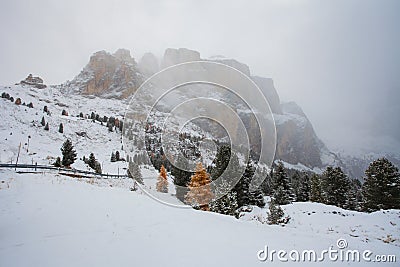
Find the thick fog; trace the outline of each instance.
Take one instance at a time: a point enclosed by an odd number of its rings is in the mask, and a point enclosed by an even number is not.
[[[272,77],[282,101],[294,100],[301,106],[312,122],[318,135],[330,148],[351,151],[400,152],[400,48],[400,1],[380,0],[291,1],[287,0],[253,1],[199,1],[191,0],[135,1],[131,0],[97,1],[70,0],[66,1],[39,0],[33,1],[7,0],[1,2],[0,15],[0,84],[5,85],[18,82],[30,73],[40,75],[49,84],[58,84],[71,79],[83,68],[92,53],[99,50],[114,51],[119,48],[128,48],[136,59],[149,50],[160,57],[166,47],[185,47],[199,51],[204,58],[215,55],[221,55],[236,59],[249,65],[253,75]]]

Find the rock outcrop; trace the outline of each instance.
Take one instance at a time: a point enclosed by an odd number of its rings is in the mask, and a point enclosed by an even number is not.
[[[137,64],[130,54],[129,50],[123,49],[119,49],[113,55],[105,51],[99,51],[92,55],[89,62],[79,75],[74,78],[71,82],[67,82],[63,87],[74,92],[86,95],[92,95],[117,98],[125,98],[135,91],[143,81],[143,75],[138,71]]]
[[[164,54],[164,56],[161,65],[162,68],[164,68],[181,63],[192,61],[196,61],[201,60],[199,52],[185,48],[181,48],[177,49],[167,48]]]
[[[36,77],[31,74],[29,74],[27,78],[26,78],[19,83],[22,85],[27,85],[40,89],[46,88],[47,87],[44,83],[43,79],[37,76]]]
[[[311,168],[316,167],[322,167],[333,162],[335,159],[335,155],[330,152],[316,134],[311,123],[300,107],[294,102],[290,102],[281,104],[282,110],[282,114],[274,114],[274,116],[277,132],[277,139],[276,158],[295,165],[299,163]]]
[[[138,64],[138,67],[140,71],[145,77],[149,77],[154,74],[160,70],[160,68],[158,60],[154,54],[150,53],[145,53],[140,60]]]

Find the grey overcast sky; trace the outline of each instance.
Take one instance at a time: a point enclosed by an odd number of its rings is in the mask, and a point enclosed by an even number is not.
[[[283,101],[294,100],[301,106],[313,124],[318,135],[330,148],[354,151],[400,152],[400,0],[272,0],[248,1],[180,0],[138,1],[134,0],[94,1],[72,0],[64,1],[42,0],[29,1],[13,0],[2,0],[0,6],[0,84],[7,85],[19,81],[29,73],[40,75],[48,84],[58,84],[71,79],[84,67],[92,53],[99,50],[114,51],[119,48],[128,48],[136,59],[149,50],[160,57],[166,47],[185,47],[199,51],[204,58],[214,55],[221,55],[236,59],[249,65],[253,74],[273,78],[279,95]]]

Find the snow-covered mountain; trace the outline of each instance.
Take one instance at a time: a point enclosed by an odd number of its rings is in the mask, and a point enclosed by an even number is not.
[[[113,54],[102,51],[93,54],[88,64],[71,82],[67,82],[60,86],[62,91],[71,94],[94,95],[104,98],[115,98],[126,99],[137,89],[144,80],[162,68],[176,64],[190,61],[203,60],[199,52],[184,48],[176,49],[168,48],[160,63],[152,53],[146,53],[139,61],[138,65],[131,56],[129,50],[120,49]],[[310,169],[317,167],[321,168],[329,164],[338,164],[335,155],[329,151],[316,134],[311,123],[300,107],[293,103],[289,104],[281,103],[271,78],[251,76],[251,70],[247,65],[236,60],[219,57],[215,57],[208,60],[226,64],[239,70],[250,77],[259,87],[268,101],[277,123],[277,133],[278,141],[276,158],[293,165],[302,164]],[[249,121],[249,128],[257,129],[258,126]]]
[[[18,173],[11,169],[1,168],[0,176],[0,266],[108,266],[112,265],[123,266],[255,266],[260,264],[287,265],[276,258],[261,263],[258,252],[267,246],[271,250],[315,250],[318,255],[328,248],[338,250],[338,240],[345,240],[347,250],[372,251],[370,259],[377,255],[395,255],[398,261],[400,215],[398,210],[378,211],[370,214],[346,210],[333,206],[308,202],[298,202],[282,206],[284,212],[292,218],[284,227],[267,225],[266,220],[268,208],[251,207],[251,211],[242,215],[239,220],[229,216],[163,205],[146,196],[142,190],[130,191],[134,185],[133,179],[112,179],[70,178],[55,172]],[[122,121],[129,99],[123,98],[125,87],[107,87],[104,92],[95,95],[81,90],[87,82],[78,83],[78,78],[72,83],[40,89],[27,85],[0,86],[0,92],[9,97],[0,98],[0,163],[27,163],[52,164],[61,153],[60,147],[67,138],[71,140],[76,150],[78,158],[71,168],[94,172],[82,159],[93,152],[104,173],[125,174],[128,163],[124,161],[111,162],[111,153],[118,151],[125,158],[120,129],[116,127],[107,127],[105,117]],[[315,134],[307,117],[295,103],[281,103],[270,79],[260,78],[261,87],[271,102],[278,104],[273,109],[278,131],[278,155],[284,159],[287,167],[305,169],[325,164],[336,157],[329,152]],[[158,171],[147,165],[140,168],[144,181],[143,190],[154,190]],[[326,255],[323,266],[339,266],[345,263],[352,266],[366,266],[365,261],[330,261]],[[159,193],[171,203],[177,202],[171,176],[168,172],[169,194]],[[187,124],[187,132],[205,134],[196,124]],[[310,266],[308,261],[295,262],[300,266]],[[385,266],[397,266],[395,262],[386,262]],[[92,73],[89,80],[101,77]],[[59,125],[63,123],[63,133],[59,132]],[[48,126],[48,131],[42,123],[42,118]],[[308,160],[308,155],[314,155],[315,159]],[[157,126],[157,115],[152,122]],[[216,91],[215,97],[224,97]],[[306,153],[296,154],[305,149]]]

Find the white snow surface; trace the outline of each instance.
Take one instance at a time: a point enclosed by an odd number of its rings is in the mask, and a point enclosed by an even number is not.
[[[169,207],[153,200],[139,190],[134,192],[128,190],[132,185],[132,180],[101,180],[71,178],[48,173],[42,174],[17,174],[10,170],[0,170],[0,266],[263,266],[267,265],[278,266],[289,264],[276,259],[272,262],[259,262],[256,253],[267,245],[270,249],[301,250],[312,249],[319,251],[336,245],[337,238],[347,239],[349,249],[370,250],[375,254],[394,254],[399,259],[400,210],[382,211],[370,214],[345,211],[335,207],[312,203],[297,203],[284,206],[286,213],[293,217],[286,227],[269,225],[256,220],[248,221],[252,215],[260,218],[266,214],[266,209],[254,208],[252,213],[242,220],[209,212]],[[327,266],[338,266],[344,263],[326,260],[320,265]],[[349,266],[374,266],[374,263],[352,262]],[[297,262],[288,265],[311,266],[318,263]],[[396,241],[389,243],[383,242],[388,234]],[[394,263],[385,263],[384,266],[399,266]]]

